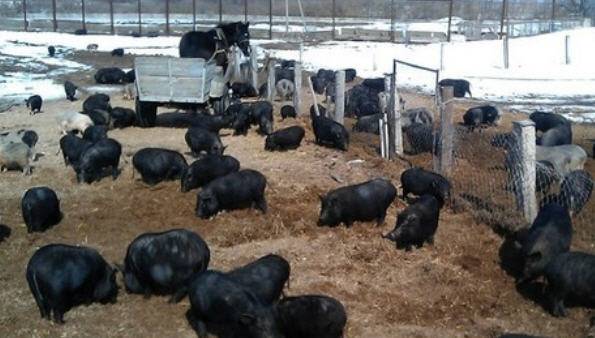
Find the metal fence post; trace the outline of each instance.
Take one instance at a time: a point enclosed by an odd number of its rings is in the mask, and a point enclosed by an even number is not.
[[[523,211],[523,214],[527,222],[532,223],[537,214],[537,202],[535,193],[536,183],[536,147],[535,124],[532,120],[525,120],[523,121],[513,122],[513,133],[516,138],[519,156],[520,166],[520,171],[518,176],[521,182],[520,193],[516,193],[517,201],[517,207]]]
[[[86,29],[86,13],[85,4],[85,0],[81,0],[81,7],[82,23],[82,27],[85,31]]]
[[[223,5],[222,0],[219,0],[219,23],[222,23],[223,19]]]
[[[446,177],[450,176],[453,165],[453,145],[454,141],[453,128],[453,110],[452,99],[454,96],[454,88],[449,86],[450,87],[441,87],[441,93],[442,101],[439,107],[440,111],[440,138],[439,143],[440,145],[439,172]]]
[[[332,40],[335,40],[336,28],[336,0],[333,0],[332,3]]]
[[[391,0],[390,5],[390,36],[391,42],[395,42],[395,5],[394,0]]]
[[[193,31],[196,31],[196,0],[194,0],[192,1],[193,15]]]
[[[267,66],[268,70],[267,87],[267,97],[268,101],[273,102],[276,93],[275,72],[276,60],[272,59],[270,59]]]
[[[450,42],[451,40],[451,28],[453,12],[453,0],[450,0],[449,7],[448,25],[447,38],[447,42]]]
[[[505,69],[508,69],[509,67],[509,38],[508,34],[504,36],[503,43],[503,65]]]
[[[28,31],[27,11],[27,5],[26,0],[22,0],[23,15],[24,25],[24,30],[27,31]]]
[[[269,0],[269,39],[272,39],[273,35],[272,33],[273,27],[273,0]]]
[[[341,70],[336,72],[335,87],[336,85],[335,92],[335,105],[334,120],[339,123],[343,125],[344,123],[345,94],[345,70]]]
[[[549,28],[550,33],[554,31],[554,22],[556,14],[556,0],[552,0],[551,16],[550,25],[550,30]]]
[[[503,0],[502,5],[501,13],[500,28],[500,39],[503,39],[504,35],[504,21],[507,16],[507,0]],[[506,34],[508,35],[509,32],[507,30]]]
[[[571,36],[567,35],[565,37],[565,64],[568,65],[571,63],[569,51],[569,47],[570,37]]]
[[[141,0],[138,0],[138,32],[140,36],[142,33],[142,25],[141,10],[142,12],[141,4]]]
[[[56,0],[52,0],[52,7],[53,25],[53,31],[56,32],[58,27],[57,23],[56,8]]]
[[[300,62],[296,62],[294,68],[294,84],[295,90],[293,98],[293,103],[295,111],[297,116],[301,116],[301,105],[302,83],[302,66]]]
[[[166,28],[166,35],[170,35],[170,0],[166,0],[165,3],[166,8],[165,9]]]
[[[244,22],[247,23],[248,21],[248,0],[244,0]]]
[[[110,19],[110,31],[113,36],[115,34],[114,19],[114,15],[113,0],[109,0]]]

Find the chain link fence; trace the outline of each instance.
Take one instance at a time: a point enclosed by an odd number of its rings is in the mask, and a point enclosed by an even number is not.
[[[391,0],[308,0],[294,1],[270,0],[71,0],[0,0],[0,29],[71,32],[84,28],[90,33],[113,34],[151,33],[178,35],[194,28],[201,30],[209,28],[222,21],[251,21],[253,37],[293,40],[372,40],[406,42],[429,42],[450,40],[452,34],[464,35],[465,39],[481,39],[498,37],[500,30],[516,37],[572,28],[584,25],[583,17],[594,14],[562,2],[531,0],[509,0],[505,11],[505,1],[447,0]]]

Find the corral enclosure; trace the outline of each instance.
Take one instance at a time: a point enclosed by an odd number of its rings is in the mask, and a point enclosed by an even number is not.
[[[393,243],[380,238],[394,227],[396,217],[408,204],[399,197],[390,208],[386,222],[378,228],[373,223],[356,223],[353,227],[323,228],[316,226],[320,208],[319,195],[333,189],[379,177],[388,178],[398,187],[401,172],[412,164],[433,170],[435,158],[430,152],[413,155],[408,152],[413,143],[406,139],[404,159],[383,160],[378,155],[379,143],[377,135],[352,132],[349,152],[341,152],[316,145],[307,112],[312,102],[309,94],[304,94],[301,110],[305,114],[296,120],[281,120],[278,113],[282,102],[275,102],[275,130],[297,124],[306,128],[306,136],[299,150],[279,153],[264,152],[264,139],[253,130],[246,136],[232,136],[230,129],[221,132],[227,153],[239,159],[242,167],[260,170],[268,179],[266,194],[270,210],[265,216],[254,210],[227,211],[207,221],[195,217],[196,192],[181,193],[179,181],[162,183],[151,188],[132,176],[131,156],[144,147],[162,147],[179,151],[191,162],[184,140],[185,129],[166,127],[169,110],[162,108],[158,128],[111,130],[108,135],[123,144],[120,176],[89,185],[77,183],[72,169],[65,167],[59,153],[57,118],[65,111],[79,111],[83,101],[69,102],[62,100],[44,103],[44,113],[29,117],[26,107],[14,107],[0,115],[0,131],[28,128],[36,130],[41,135],[37,150],[44,154],[36,161],[33,176],[23,176],[18,172],[0,173],[0,223],[12,227],[12,236],[0,245],[1,284],[0,299],[0,337],[90,337],[107,336],[130,337],[195,337],[183,314],[189,306],[187,299],[172,306],[165,297],[145,298],[120,291],[117,304],[82,306],[67,312],[63,327],[41,319],[24,277],[25,264],[38,247],[51,243],[79,244],[95,248],[110,262],[121,262],[129,242],[141,233],[186,228],[201,234],[212,250],[211,268],[228,270],[273,252],[288,258],[292,269],[287,295],[323,293],[341,300],[349,314],[345,337],[495,337],[504,332],[520,332],[550,337],[585,337],[593,311],[573,306],[568,318],[558,319],[548,314],[541,282],[528,289],[517,288],[512,275],[519,261],[510,262],[505,230],[528,225],[516,205],[514,193],[506,188],[505,152],[490,145],[495,135],[511,131],[513,122],[527,119],[527,115],[506,110],[502,125],[472,132],[458,125],[467,108],[484,102],[466,99],[454,101],[453,160],[450,177],[454,187],[454,205],[442,211],[435,244],[410,252],[396,250]],[[27,234],[20,210],[20,199],[25,189],[45,184],[58,192],[65,217],[60,224],[42,234]],[[165,31],[165,1],[113,1],[116,33],[128,34],[138,28],[138,3],[141,7],[142,32]],[[390,25],[390,2],[354,2],[336,1],[337,26]],[[85,87],[95,86],[92,77],[97,68],[113,66],[132,68],[133,55],[116,60],[107,53],[70,50],[64,58],[93,67],[58,76],[58,81],[70,80]],[[448,14],[448,2],[395,1],[395,20],[439,20]],[[580,214],[573,216],[574,235],[572,249],[595,253],[595,197],[591,199]],[[329,23],[333,1],[303,1],[307,23],[330,38]],[[110,32],[109,1],[85,1],[88,28],[92,33]],[[472,21],[480,11],[498,19],[500,1],[455,1],[455,15]],[[170,33],[175,34],[192,29],[191,1],[170,1]],[[57,29],[70,32],[81,27],[79,7],[57,0]],[[590,152],[595,133],[593,125],[573,124],[574,143],[590,151],[585,170],[595,176],[595,163]],[[434,98],[409,89],[401,92],[409,107],[428,107],[435,117],[434,131],[440,130],[439,111]],[[31,29],[52,30],[51,1],[26,1],[47,10],[30,12]],[[262,37],[267,37],[269,1],[248,1],[248,21],[264,27]],[[200,30],[219,22],[218,1],[196,1],[203,11],[196,10]],[[244,1],[222,1],[221,20],[243,20]],[[284,1],[273,1],[273,37],[285,37]],[[525,14],[517,14],[519,19],[541,19],[541,24],[549,21],[551,6],[541,1]],[[134,102],[124,100],[120,92],[111,93],[112,105],[133,108]],[[303,25],[299,16],[293,13],[290,29]],[[530,2],[510,1],[520,10]],[[355,119],[347,118],[345,124],[350,131]],[[300,13],[293,2],[289,12]],[[559,190],[559,181],[550,191]]]

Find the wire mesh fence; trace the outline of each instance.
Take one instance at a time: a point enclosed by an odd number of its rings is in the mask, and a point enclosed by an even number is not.
[[[523,36],[576,27],[584,24],[582,17],[595,14],[569,5],[565,2],[530,0],[508,0],[508,11],[503,10],[504,1],[446,0],[396,0],[392,1],[376,0],[309,0],[293,1],[271,0],[47,0],[0,0],[0,28],[8,30],[29,30],[70,32],[84,27],[91,33],[129,34],[141,31],[163,34],[180,34],[191,29],[206,29],[222,21],[234,21],[247,20],[253,23],[252,30],[255,37],[295,40],[325,40],[334,39],[357,40],[376,40],[406,42],[422,42],[443,41],[450,38],[450,33],[463,35],[468,39],[496,38],[500,30],[509,31],[510,36]]]

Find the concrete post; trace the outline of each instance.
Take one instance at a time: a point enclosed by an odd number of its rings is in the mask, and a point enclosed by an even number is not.
[[[566,35],[565,38],[565,64],[568,65],[571,63],[569,51],[570,36],[568,35]]]
[[[300,116],[302,112],[301,111],[301,105],[302,83],[302,68],[301,63],[297,62],[295,63],[294,72],[294,83],[295,91],[293,97],[293,103],[295,111],[297,116]]]
[[[335,104],[335,108],[334,117],[335,121],[343,125],[344,123],[345,94],[345,70],[341,70],[336,72],[335,83],[336,89]]]
[[[404,155],[401,121],[401,109],[400,98],[397,87],[396,82],[396,75],[394,71],[390,77],[390,81],[391,105],[393,116],[393,141],[394,153],[400,155]]]
[[[275,68],[276,62],[274,59],[270,59],[267,68],[268,68],[267,89],[267,100],[273,103],[276,93],[275,72]]]
[[[509,35],[508,33],[504,36],[503,43],[503,65],[505,69],[508,69],[509,67]]]
[[[520,181],[520,191],[516,195],[517,201],[517,206],[522,212],[527,222],[532,223],[537,215],[538,208],[535,191],[536,187],[536,146],[535,123],[529,119],[523,121],[513,122],[513,133],[517,141],[517,149],[519,156],[519,167],[518,177]]]
[[[259,88],[258,87],[258,71],[257,54],[255,48],[254,50],[255,46],[250,55],[250,59],[251,79],[251,84],[256,91],[258,92]]]
[[[442,101],[440,107],[440,161],[439,159],[440,172],[444,177],[449,177],[453,166],[454,131],[453,124],[453,109],[452,100],[454,96],[454,87],[441,87],[441,93]]]

